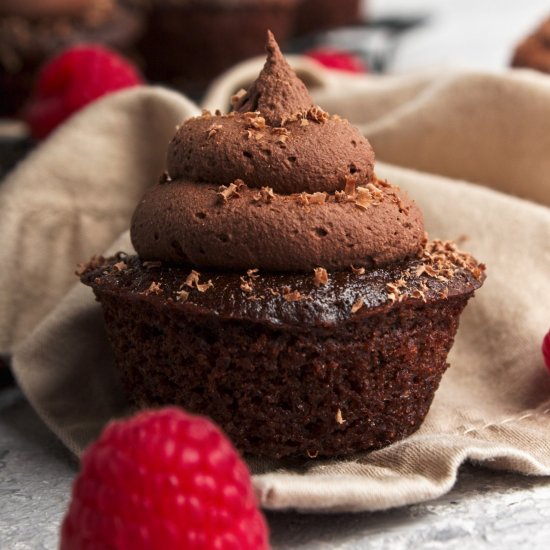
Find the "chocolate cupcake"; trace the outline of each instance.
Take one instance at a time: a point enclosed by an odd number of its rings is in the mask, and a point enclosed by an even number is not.
[[[93,259],[80,270],[82,283],[91,286],[103,307],[107,329],[128,398],[136,408],[173,403],[215,419],[244,453],[274,457],[293,455],[332,456],[383,447],[414,432],[424,419],[445,368],[462,309],[484,279],[483,266],[448,242],[426,241],[422,214],[416,204],[396,187],[374,176],[374,153],[368,141],[346,121],[313,105],[306,88],[289,67],[270,34],[266,65],[250,89],[235,96],[234,111],[226,115],[205,113],[182,124],[168,148],[167,173],[146,194],[134,213],[130,235],[138,255]]]
[[[297,0],[125,0],[127,4],[139,9],[145,18],[145,31],[137,46],[144,63],[144,73],[150,81],[168,83],[179,89],[192,94],[200,93],[212,79],[238,62],[262,53],[262,46],[267,29],[271,29],[283,42],[292,33]]]
[[[300,0],[297,12],[296,33],[300,35],[309,34],[320,31],[357,24],[360,20],[360,12],[361,4],[360,0]]]
[[[536,30],[536,31],[519,44],[515,52],[511,63],[513,67],[522,68],[531,68],[546,73],[550,73],[550,19],[546,19]]]
[[[44,62],[61,50],[77,43],[87,42],[102,43],[128,55],[132,50],[132,45],[141,31],[140,16],[122,8],[112,0],[7,0],[0,8],[0,116],[16,116],[28,97],[38,70]]]

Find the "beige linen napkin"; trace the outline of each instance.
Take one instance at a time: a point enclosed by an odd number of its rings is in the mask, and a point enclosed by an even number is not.
[[[264,507],[309,510],[377,510],[433,498],[451,489],[461,462],[471,460],[494,467],[534,475],[550,475],[550,378],[543,365],[539,346],[550,321],[550,209],[542,206],[467,183],[379,164],[378,173],[405,188],[421,204],[431,236],[445,238],[469,235],[464,247],[488,264],[488,280],[465,312],[445,377],[422,429],[408,439],[376,452],[334,461],[315,460],[284,462],[250,461],[256,487]],[[125,408],[103,328],[100,309],[88,288],[77,284],[68,293],[75,255],[100,251],[122,228],[145,185],[156,180],[168,139],[177,121],[193,112],[193,106],[178,96],[154,88],[121,93],[92,106],[63,127],[0,188],[0,225],[6,240],[28,243],[23,254],[14,244],[0,250],[3,265],[17,265],[17,275],[0,273],[1,327],[18,327],[3,339],[4,350],[15,348],[13,367],[24,392],[46,422],[74,452],[79,453],[110,417],[125,413]],[[492,120],[498,124],[501,98],[513,94],[518,100],[511,115],[519,120],[531,110],[532,95],[547,93],[547,102],[537,116],[550,120],[550,86],[533,76],[486,76],[464,74],[451,77],[457,92],[480,97],[488,81],[493,84]],[[462,146],[485,152],[480,165],[511,166],[499,153],[506,131],[495,126],[491,146],[470,141]],[[525,123],[516,138],[533,162],[546,162],[536,142],[541,136]],[[426,81],[438,117],[444,115],[443,99],[454,109],[458,100],[445,85]],[[531,177],[521,192],[534,200],[550,196],[549,181],[541,176],[535,185]],[[424,126],[416,128],[419,149],[431,138],[428,129],[437,126],[427,110],[413,122],[424,121]],[[360,123],[369,103],[369,81],[363,81],[362,102],[355,96],[356,114],[345,113]],[[74,220],[89,210],[96,213],[84,232]],[[471,122],[449,115],[456,126],[447,130],[449,137]],[[58,180],[78,154],[87,156],[71,167],[73,178]],[[17,205],[11,226],[2,221],[10,205]],[[446,140],[434,144],[433,156],[445,155]],[[130,250],[127,234],[110,248]],[[56,197],[71,198],[67,207],[58,211]],[[375,99],[383,82],[376,81],[372,88]],[[42,292],[47,296],[48,306],[38,303]],[[400,130],[413,132],[405,126],[394,130],[396,138]],[[408,91],[416,87],[403,80]],[[523,102],[522,89],[530,90]],[[49,314],[35,325],[47,309]],[[392,113],[382,112],[382,120]],[[115,116],[117,124],[107,124]]]

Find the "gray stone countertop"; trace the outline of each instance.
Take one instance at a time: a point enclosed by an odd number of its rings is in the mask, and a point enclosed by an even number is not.
[[[550,549],[550,478],[531,478],[489,471],[465,465],[461,470],[458,482],[450,493],[437,500],[383,512],[328,515],[303,515],[295,513],[268,513],[273,549],[326,550],[330,549],[347,550],[463,549],[472,550],[489,548],[543,550]],[[70,495],[71,484],[77,469],[76,461],[46,428],[18,390],[11,388],[0,392],[0,550],[57,549],[59,526]]]

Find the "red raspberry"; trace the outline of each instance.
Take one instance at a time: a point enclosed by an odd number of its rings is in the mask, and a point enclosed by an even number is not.
[[[543,340],[542,349],[542,351],[544,360],[547,368],[550,370],[550,329]]]
[[[38,139],[46,137],[52,130],[78,110],[100,97],[117,90],[141,84],[144,81],[131,63],[116,53],[102,46],[96,45],[81,45],[66,50],[55,57],[42,68],[38,77],[33,94],[28,103],[23,116],[31,128],[33,136]]]
[[[305,55],[317,61],[326,67],[331,69],[355,73],[367,73],[367,68],[366,67],[359,57],[346,51],[330,48],[319,48],[305,52]]]
[[[190,415],[176,408],[166,408],[159,410],[142,412],[127,420],[111,422],[97,441],[88,448],[82,459],[81,470],[73,487],[72,500],[62,526],[61,550],[79,550],[95,548],[108,548],[114,550],[156,550],[185,549],[255,550],[268,548],[268,531],[263,516],[257,507],[248,470],[227,438],[208,419]]]

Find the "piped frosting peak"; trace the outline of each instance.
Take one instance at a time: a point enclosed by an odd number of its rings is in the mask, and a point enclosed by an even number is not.
[[[266,62],[258,77],[245,94],[236,97],[233,103],[234,111],[238,113],[254,112],[259,111],[269,126],[279,126],[287,119],[293,115],[301,113],[305,114],[313,105],[312,99],[305,85],[297,76],[284,57],[272,33],[268,30],[268,37],[266,46],[267,56]]]
[[[348,270],[350,265],[368,267],[388,264],[418,255],[423,246],[425,229],[419,208],[395,187],[374,177],[374,153],[367,139],[341,117],[329,115],[314,105],[306,88],[283,57],[273,36],[269,32],[267,45],[268,59],[258,78],[245,94],[239,94],[234,104],[235,110],[226,115],[205,113],[182,124],[169,146],[167,161],[168,176],[147,193],[134,214],[131,231],[132,241],[141,259],[165,261],[205,268],[232,270],[257,268],[268,271],[308,271],[320,267],[331,270]]]

